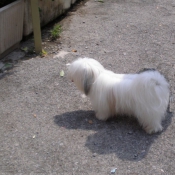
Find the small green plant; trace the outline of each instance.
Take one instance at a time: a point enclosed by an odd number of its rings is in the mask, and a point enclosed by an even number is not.
[[[43,48],[40,54],[41,57],[44,57],[48,54]]]
[[[60,35],[60,34],[62,31],[61,25],[60,24],[56,24],[51,31],[51,36],[52,40],[56,40]]]

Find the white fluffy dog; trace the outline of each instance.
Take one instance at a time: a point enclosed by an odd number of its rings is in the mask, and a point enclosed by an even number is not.
[[[80,58],[75,61],[69,66],[69,77],[75,84],[79,90],[80,90],[88,96],[96,113],[96,117],[101,120],[106,120],[110,117],[115,116],[118,114],[125,114],[131,116],[135,116],[138,120],[140,124],[144,129],[148,133],[153,133],[157,132],[162,131],[162,127],[161,123],[165,116],[165,115],[169,101],[169,85],[165,78],[158,72],[153,70],[147,71],[142,72],[137,74],[116,74],[111,71],[107,70],[97,61],[93,59],[89,58]]]

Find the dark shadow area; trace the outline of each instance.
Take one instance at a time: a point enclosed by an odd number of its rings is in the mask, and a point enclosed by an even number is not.
[[[12,75],[14,73],[12,72],[3,72],[5,73],[0,73],[0,81],[2,79],[6,76]]]
[[[117,157],[123,160],[138,161],[144,158],[148,153],[150,147],[154,141],[158,138],[161,133],[165,131],[170,124],[171,123],[171,119],[173,115],[172,113],[167,113],[166,120],[163,121],[164,130],[160,133],[149,135],[139,126],[138,122],[134,119],[123,116],[116,118],[111,119],[106,122],[100,121],[95,118],[95,113],[92,111],[76,111],[72,112],[66,113],[54,117],[54,121],[58,126],[67,128],[68,129],[73,129],[92,130],[96,131],[96,133],[88,136],[85,146],[89,149],[94,153],[101,154],[108,154],[115,153]],[[89,121],[93,122],[90,125]]]
[[[19,63],[22,61],[27,60],[32,58],[36,58],[38,55],[34,52],[34,48],[32,39],[31,39],[26,42],[28,43],[24,42],[20,44],[19,48],[15,49],[15,50],[4,57],[5,58],[0,59],[0,63],[3,64],[3,67],[0,68],[0,79],[4,78],[9,75],[12,75],[14,71],[14,68],[19,66]]]

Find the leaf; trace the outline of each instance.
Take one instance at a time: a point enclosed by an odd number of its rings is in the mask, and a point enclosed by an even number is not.
[[[47,53],[43,48],[40,54],[41,57],[45,57],[47,54]]]
[[[21,50],[27,53],[29,49],[27,48],[29,47],[23,47],[25,48],[21,48]]]
[[[7,69],[12,67],[12,64],[10,63],[6,63],[5,66],[6,70]]]
[[[93,121],[91,120],[88,121],[89,124],[93,124]]]
[[[62,78],[64,76],[64,72],[65,71],[61,70],[60,75]]]

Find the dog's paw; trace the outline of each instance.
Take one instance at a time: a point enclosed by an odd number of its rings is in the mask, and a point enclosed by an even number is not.
[[[156,125],[158,126],[148,126],[144,127],[144,130],[149,134],[158,133],[156,132],[161,132],[163,129],[164,128],[160,125]]]
[[[96,118],[102,121],[106,121],[108,118],[108,116],[101,113],[96,112]]]

